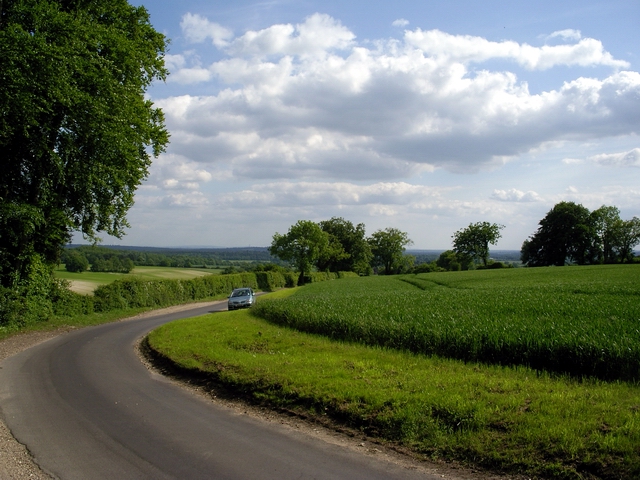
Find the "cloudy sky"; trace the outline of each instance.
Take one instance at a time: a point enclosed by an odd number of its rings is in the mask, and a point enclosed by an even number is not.
[[[503,236],[496,248],[519,250],[523,241],[536,230],[538,221],[559,201],[576,201],[593,210],[604,204],[617,206],[625,219],[640,215],[640,4],[637,0],[515,1],[322,0],[181,0],[139,0],[150,12],[153,25],[172,40],[165,61],[171,73],[166,83],[153,85],[148,96],[164,110],[172,141],[166,153],[156,159],[128,217],[132,226],[121,242],[105,237],[104,244],[159,246],[268,246],[275,232],[285,233],[298,219],[318,221],[337,216],[366,225],[368,234],[390,226],[407,232],[418,249],[449,249],[453,233],[473,222],[486,221],[504,224]]]

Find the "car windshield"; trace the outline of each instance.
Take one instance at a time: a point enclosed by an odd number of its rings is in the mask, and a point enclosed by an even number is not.
[[[240,290],[232,292],[232,297],[247,296],[249,295],[249,290]]]

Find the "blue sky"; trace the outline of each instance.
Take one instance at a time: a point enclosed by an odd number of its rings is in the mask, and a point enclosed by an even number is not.
[[[153,84],[148,96],[164,110],[172,141],[166,153],[155,160],[128,216],[131,227],[121,241],[105,237],[104,244],[159,246],[268,246],[275,232],[285,233],[298,219],[318,221],[337,216],[366,225],[368,234],[390,226],[407,232],[418,249],[449,249],[453,233],[473,222],[488,221],[505,225],[498,249],[518,249],[550,208],[559,201],[576,201],[593,210],[602,205],[617,205],[624,219],[640,215],[640,5],[636,0],[527,2],[427,1],[245,1],[152,0],[139,2],[150,11],[152,24],[172,40],[165,60],[171,72],[166,83]]]

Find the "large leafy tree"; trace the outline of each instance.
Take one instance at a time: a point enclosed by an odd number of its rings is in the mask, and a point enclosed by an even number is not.
[[[613,230],[614,243],[613,248],[616,253],[618,259],[623,262],[632,262],[634,257],[633,248],[639,244],[640,244],[640,218],[634,217],[631,219],[625,221],[621,220],[614,225]]]
[[[481,260],[486,267],[489,259],[489,244],[495,245],[501,236],[500,231],[505,226],[487,222],[478,222],[471,224],[466,228],[460,230],[454,233],[453,237],[453,249],[460,258],[468,257],[474,260]]]
[[[373,255],[372,264],[376,267],[383,267],[385,274],[393,274],[407,265],[403,257],[406,247],[414,242],[409,238],[407,233],[394,228],[387,228],[375,232],[368,238],[368,242],[371,248]]]
[[[326,270],[335,272],[342,271],[350,271],[362,274],[368,274],[371,268],[370,263],[372,256],[371,248],[365,237],[365,225],[361,223],[355,226],[351,222],[339,217],[334,217],[329,220],[321,221],[319,225],[322,230],[330,235],[331,241],[336,242],[341,247],[337,249],[337,255],[335,252],[320,259],[317,264],[319,270]]]
[[[310,272],[313,266],[321,257],[325,256],[327,252],[331,247],[335,247],[335,243],[331,244],[329,234],[323,231],[318,224],[308,220],[301,220],[294,224],[285,235],[275,233],[269,250],[270,254],[293,264],[300,271],[298,284],[304,284],[306,274]]]
[[[28,283],[34,265],[55,263],[73,231],[81,231],[89,240],[96,240],[100,231],[120,238],[127,226],[126,213],[132,205],[136,188],[147,175],[151,155],[158,155],[169,142],[163,115],[144,95],[153,79],[164,79],[167,74],[164,64],[165,37],[152,28],[146,9],[129,5],[126,0],[0,0],[0,149],[3,159],[0,181],[0,284],[6,288]]]
[[[536,233],[522,244],[521,258],[524,263],[530,266],[547,266],[552,265],[561,266],[568,262],[572,262],[580,264],[593,263],[597,261],[597,253],[593,247],[596,236],[596,229],[593,217],[588,209],[581,205],[573,202],[560,202],[553,207],[539,223],[539,227]]]
[[[593,255],[599,261],[606,263],[615,263],[618,259],[617,246],[621,223],[620,212],[618,208],[614,206],[603,206],[598,209],[591,212],[591,218],[594,234],[593,250]]]

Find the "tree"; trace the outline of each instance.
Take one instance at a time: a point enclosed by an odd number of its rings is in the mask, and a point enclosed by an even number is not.
[[[356,226],[353,223],[342,218],[334,217],[329,220],[319,222],[320,228],[338,242],[341,247],[342,256],[333,255],[326,258],[320,259],[317,266],[319,270],[326,270],[334,272],[343,271],[350,271],[362,274],[368,274],[371,269],[370,264],[372,257],[371,248],[365,237],[365,225],[361,223]]]
[[[620,212],[617,207],[604,205],[590,213],[595,236],[594,239],[592,256],[605,263],[614,263],[618,261],[618,256],[615,246],[621,222]]]
[[[329,234],[323,231],[318,224],[307,220],[300,220],[290,228],[287,234],[283,235],[278,233],[274,234],[271,246],[269,248],[270,254],[279,258],[284,261],[291,262],[300,272],[298,284],[301,285],[305,283],[305,275],[311,271],[312,267],[327,251],[330,245],[330,239]]]
[[[441,253],[436,261],[436,266],[448,271],[453,271],[468,270],[474,259],[466,255],[461,255],[457,253],[453,250],[448,250]]]
[[[385,275],[393,274],[407,265],[403,260],[403,256],[405,251],[405,247],[414,243],[406,233],[394,228],[386,228],[388,229],[375,231],[368,240],[373,255],[372,264],[375,267],[383,267]]]
[[[622,262],[632,262],[634,257],[633,248],[640,243],[640,218],[634,217],[630,220],[618,222],[614,227],[614,249]]]
[[[567,262],[582,264],[597,262],[597,253],[593,248],[596,231],[593,218],[587,208],[573,202],[560,202],[553,207],[539,223],[540,227],[534,235],[524,242],[521,251],[521,261],[530,266],[563,265]]]
[[[65,269],[70,272],[74,272],[79,273],[86,271],[89,267],[89,263],[86,257],[81,253],[75,250],[65,251],[62,259],[65,265]]]
[[[467,256],[475,260],[481,260],[485,267],[489,259],[489,244],[495,245],[501,236],[500,231],[505,226],[486,222],[478,222],[458,231],[453,234],[453,249],[459,257]]]
[[[151,153],[156,156],[163,151],[168,141],[163,115],[144,95],[152,80],[165,78],[168,73],[164,66],[165,37],[152,28],[146,9],[129,5],[126,0],[1,0],[0,6],[0,149],[3,155],[3,173],[0,179],[0,285],[11,288],[28,283],[32,265],[55,265],[72,231],[79,231],[88,239],[96,242],[100,231],[120,238],[128,224],[125,215],[133,203],[136,188],[148,174]]]

